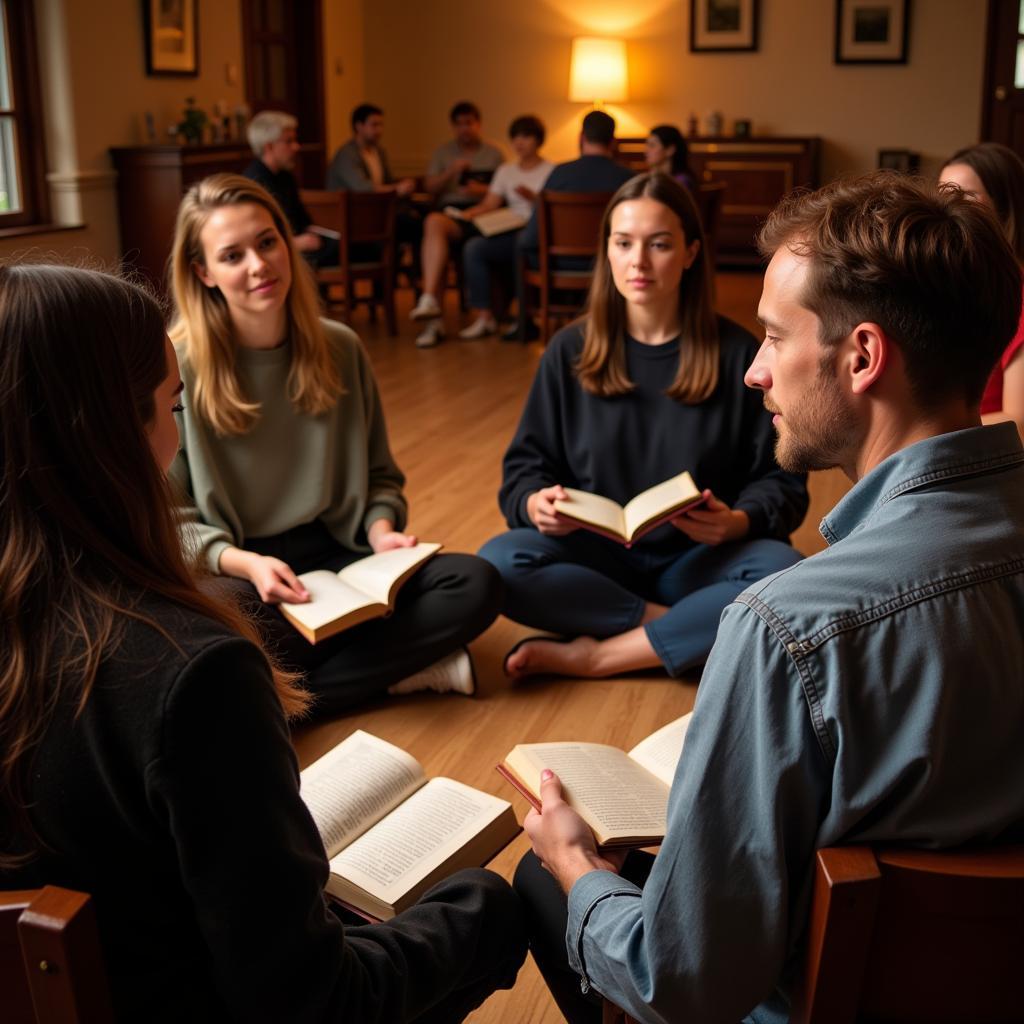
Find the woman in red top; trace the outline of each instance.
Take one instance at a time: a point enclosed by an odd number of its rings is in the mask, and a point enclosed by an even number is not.
[[[1009,148],[998,143],[986,142],[960,150],[949,159],[940,174],[940,184],[957,184],[966,194],[991,207],[1002,226],[1019,263],[1024,267],[1024,162]],[[992,372],[982,398],[981,409],[983,422],[1015,421],[1024,440],[1024,309],[1018,329]]]

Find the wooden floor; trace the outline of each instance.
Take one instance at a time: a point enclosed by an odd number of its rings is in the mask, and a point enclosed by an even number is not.
[[[539,344],[448,340],[434,350],[417,350],[412,343],[416,328],[407,318],[412,296],[400,292],[400,338],[388,339],[382,323],[371,323],[361,308],[352,323],[367,345],[380,384],[393,452],[408,478],[407,491],[411,507],[410,530],[423,539],[443,542],[448,550],[472,552],[505,527],[496,505],[502,455],[511,437],[542,350]],[[501,671],[503,655],[526,630],[501,618],[472,647],[479,683],[475,698],[432,694],[390,699],[339,719],[298,730],[294,741],[303,767],[360,727],[407,750],[420,760],[429,776],[446,775],[513,801],[521,820],[528,806],[505,785],[493,768],[517,742],[572,739],[609,743],[628,748],[657,728],[693,708],[697,679],[671,680],[659,672],[602,680],[529,681],[512,686]],[[477,1024],[553,1024],[561,1019],[530,959],[510,992],[497,993],[468,1019]],[[755,274],[720,275],[717,302],[722,312],[757,332],[755,316],[761,278]],[[823,546],[816,527],[821,516],[845,490],[845,481],[834,471],[812,479],[812,509],[795,539],[798,549],[809,555]],[[528,845],[523,835],[490,865],[507,879]],[[448,324],[454,326],[458,319],[450,294]]]

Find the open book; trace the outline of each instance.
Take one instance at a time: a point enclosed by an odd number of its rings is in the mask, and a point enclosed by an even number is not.
[[[366,557],[350,564],[336,574],[325,570],[317,570],[297,576],[310,595],[310,602],[301,604],[283,602],[279,605],[282,615],[308,640],[314,644],[369,619],[385,616],[393,610],[395,598],[400,587],[421,565],[442,547],[439,543],[421,543],[412,547],[395,549]]]
[[[665,835],[668,796],[691,716],[687,714],[656,731],[627,753],[612,746],[590,743],[553,742],[516,745],[497,769],[535,808],[540,808],[540,774],[545,767],[554,771],[561,781],[566,800],[590,826],[599,845],[611,847],[638,847],[659,843]]]
[[[415,903],[434,884],[461,868],[483,866],[520,832],[510,803],[445,777],[427,780],[421,764],[400,748],[359,730],[301,772],[301,793],[321,835],[331,865],[326,891],[362,915],[385,921]]]
[[[690,507],[700,504],[704,499],[702,491],[697,488],[688,471],[684,472],[638,494],[624,506],[605,497],[566,487],[567,499],[554,501],[555,510],[562,516],[585,528],[622,543],[629,547],[638,539]]]
[[[456,207],[446,207],[444,213],[454,219],[469,221],[479,230],[482,235],[489,237],[495,235],[517,230],[525,227],[527,220],[520,214],[508,207],[501,207],[495,210],[479,214],[471,218],[466,216],[465,212]]]

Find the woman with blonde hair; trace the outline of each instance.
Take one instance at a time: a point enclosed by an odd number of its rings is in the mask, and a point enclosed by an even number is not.
[[[308,701],[292,676],[273,666],[258,645],[255,630],[234,608],[199,589],[182,552],[165,474],[179,445],[174,416],[182,386],[159,306],[142,289],[106,274],[54,266],[5,266],[0,278],[0,647],[0,889],[30,889],[53,883],[91,894],[116,1019],[147,1021],[423,1022],[459,1019],[498,986],[510,986],[526,951],[519,904],[502,879],[480,870],[454,875],[389,923],[346,929],[324,899],[328,865],[322,841],[302,800],[286,716],[301,713]]]
[[[540,364],[517,431],[506,454],[499,502],[511,530],[489,541],[479,553],[498,567],[506,584],[505,614],[517,621],[561,635],[561,641],[529,637],[506,656],[505,671],[516,677],[539,672],[602,677],[661,664],[674,677],[703,662],[711,648],[722,608],[751,583],[799,560],[786,540],[807,511],[804,477],[782,472],[775,463],[773,426],[758,393],[745,387],[742,379],[759,346],[754,337],[713,311],[711,276],[698,215],[688,191],[662,173],[631,178],[613,197],[604,216],[586,317],[555,334]],[[704,504],[666,523],[629,547],[573,526],[554,506],[569,487],[602,495],[620,503],[687,469],[703,490]]]
[[[940,184],[956,185],[968,195],[989,208],[1000,224],[1020,265],[1024,270],[1024,161],[1011,149],[998,143],[986,142],[961,149],[949,158],[940,173]],[[1018,329],[993,370],[982,398],[981,411],[984,424],[1013,420],[1024,440],[1024,311]]]
[[[417,539],[404,531],[407,514],[402,475],[389,449],[381,402],[367,355],[355,334],[344,325],[319,318],[313,281],[293,248],[287,223],[271,197],[258,185],[240,176],[221,174],[192,186],[180,205],[171,263],[177,318],[171,329],[185,384],[185,408],[180,418],[182,451],[171,472],[193,502],[183,512],[183,532],[213,572],[246,581],[262,629],[283,664],[304,674],[321,712],[337,712],[376,695],[430,688],[471,693],[475,684],[466,645],[492,622],[500,604],[500,582],[490,566],[472,555],[438,555],[423,565],[400,591],[394,615],[355,626],[313,647],[285,622],[272,605],[310,600],[297,575],[317,568],[337,571],[366,554],[414,545]]]

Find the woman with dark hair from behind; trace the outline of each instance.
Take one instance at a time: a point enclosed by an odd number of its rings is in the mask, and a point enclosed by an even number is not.
[[[301,714],[307,699],[292,677],[270,665],[249,625],[234,608],[199,590],[183,557],[164,473],[178,449],[174,412],[182,385],[158,305],[138,287],[104,273],[50,266],[0,267],[0,643],[5,655],[0,671],[0,888],[23,890],[53,883],[91,893],[95,903],[103,951],[118,1019],[157,1021],[427,1021],[459,1019],[497,986],[510,985],[525,951],[518,904],[503,881],[484,870],[455,875],[391,923],[345,929],[324,899],[327,857],[302,798],[285,715]]]
[[[989,207],[1001,225],[1019,263],[1024,269],[1024,163],[1014,151],[998,143],[987,142],[961,149],[950,157],[940,173],[940,183],[958,186],[969,196]],[[993,370],[982,398],[981,410],[983,423],[1014,421],[1024,440],[1024,310],[1018,330]]]
[[[538,672],[603,677],[660,665],[675,677],[703,662],[711,648],[722,609],[752,582],[793,564],[800,557],[786,542],[807,511],[804,477],[782,472],[774,461],[774,429],[759,394],[745,387],[742,379],[759,346],[748,332],[713,312],[710,270],[697,211],[688,192],[664,174],[644,174],[629,180],[613,197],[604,216],[586,317],[557,333],[542,358],[517,431],[506,454],[499,502],[511,530],[489,541],[479,553],[497,566],[506,583],[505,615],[519,622],[567,637],[570,642],[528,638],[506,656],[505,671],[516,677]],[[554,509],[566,486],[602,495],[619,503],[686,470],[704,490],[705,503],[641,538],[630,548],[574,526]]]
[[[660,125],[652,129],[645,143],[645,160],[649,171],[667,174],[674,180],[692,191],[696,184],[696,177],[689,163],[688,144],[679,129],[672,125]]]

